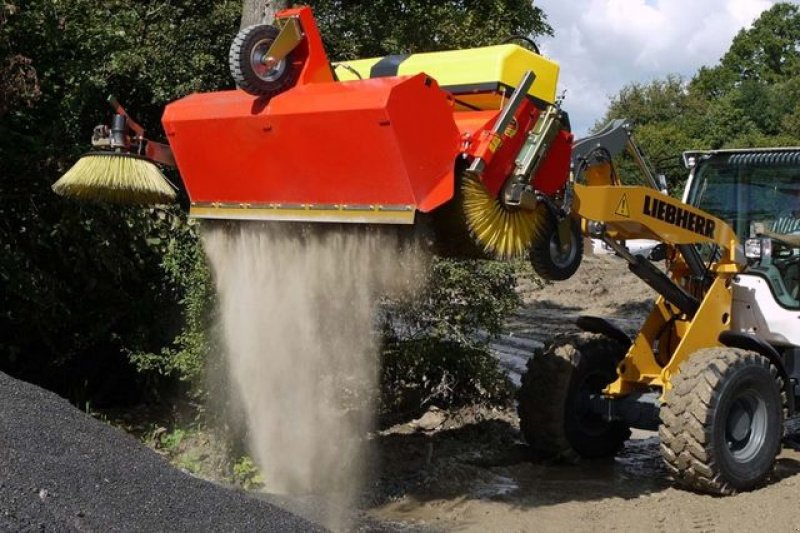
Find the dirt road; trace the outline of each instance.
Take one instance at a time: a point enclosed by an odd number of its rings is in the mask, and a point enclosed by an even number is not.
[[[638,431],[619,457],[611,461],[584,462],[570,467],[532,460],[520,437],[514,411],[468,410],[446,414],[441,428],[425,433],[408,424],[383,432],[377,440],[377,448],[384,459],[375,494],[381,494],[367,512],[377,518],[445,530],[490,531],[800,531],[800,452],[783,451],[773,482],[759,491],[720,499],[673,489],[662,465],[655,434]],[[623,328],[634,332],[647,312],[653,292],[626,270],[624,263],[611,257],[589,257],[577,276],[570,281],[537,289],[531,285],[522,287],[525,305],[509,322],[509,332],[493,345],[504,367],[513,375],[523,368],[531,348],[570,328],[570,321],[581,314],[597,314],[612,318]]]

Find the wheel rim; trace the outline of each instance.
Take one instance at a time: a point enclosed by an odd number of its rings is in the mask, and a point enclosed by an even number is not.
[[[561,243],[558,237],[558,231],[556,231],[551,238],[549,247],[551,259],[554,265],[560,268],[568,268],[573,262],[578,252],[577,247],[574,242],[571,242],[567,251],[562,251]],[[570,231],[570,240],[572,241],[572,230]]]
[[[767,407],[765,402],[757,392],[751,389],[746,389],[733,401],[727,416],[725,433],[727,449],[733,459],[738,462],[745,463],[753,459],[760,451],[765,441],[768,422]]]
[[[284,58],[272,67],[266,66],[265,61],[268,52],[273,42],[273,39],[264,39],[256,43],[252,50],[250,56],[250,65],[252,70],[256,75],[260,79],[267,82],[273,82],[278,80],[284,73],[286,69],[286,59]]]

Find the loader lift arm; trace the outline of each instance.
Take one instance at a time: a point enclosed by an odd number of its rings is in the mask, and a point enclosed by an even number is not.
[[[599,132],[574,143],[572,161],[574,177],[572,211],[581,218],[584,234],[601,239],[629,264],[629,269],[659,294],[654,308],[618,368],[618,378],[604,392],[611,397],[619,397],[654,387],[670,388],[670,377],[681,363],[700,347],[717,346],[719,333],[728,329],[731,295],[725,281],[741,270],[744,264],[734,230],[724,221],[668,195],[664,181],[655,174],[633,136],[630,122],[616,119]],[[631,254],[621,242],[629,239],[652,239],[663,243],[668,274],[659,269],[646,257]],[[623,185],[614,171],[612,159],[625,151],[631,156],[643,177],[643,185]],[[706,266],[696,245],[709,245],[717,250],[718,260]]]
[[[625,151],[632,157],[645,181],[649,187],[667,195],[666,183],[662,176],[656,175],[640,147],[636,142],[632,134],[633,127],[629,120],[617,119],[612,121],[596,134],[580,139],[573,145],[572,166],[578,176],[585,170],[607,163],[616,155]],[[676,244],[695,277],[703,277],[706,272],[702,259],[694,246],[683,244]],[[607,242],[616,252],[620,253],[615,244]],[[613,176],[607,182],[612,185]],[[660,241],[660,236],[655,238]],[[630,261],[625,255],[621,254]]]

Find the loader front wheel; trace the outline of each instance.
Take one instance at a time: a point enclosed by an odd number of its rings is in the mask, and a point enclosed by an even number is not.
[[[615,340],[594,334],[580,334],[556,341],[551,346],[536,351],[528,363],[517,398],[521,430],[526,440],[538,455],[571,462],[580,458],[598,458],[614,456],[630,436],[630,429],[622,421],[607,421],[592,411],[589,396],[600,392],[617,377],[616,366],[624,356],[626,349]]]
[[[244,28],[237,35],[231,45],[229,53],[229,65],[232,76],[238,87],[251,95],[270,97],[285,91],[295,84],[300,72],[299,66],[293,62],[293,53],[273,64],[267,56],[268,51],[280,32],[276,27],[264,24],[259,24]]]
[[[689,489],[712,494],[725,495],[753,489],[764,483],[771,473],[781,446],[786,399],[778,372],[767,358],[757,353],[733,348],[711,348],[698,351],[680,367],[680,372],[672,378],[672,387],[666,394],[661,410],[662,423],[659,430],[662,452],[666,465],[677,485]]]

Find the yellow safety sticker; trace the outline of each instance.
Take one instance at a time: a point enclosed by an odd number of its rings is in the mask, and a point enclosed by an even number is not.
[[[489,149],[493,154],[499,148],[502,143],[502,139],[498,136],[494,136],[491,140],[489,144]]]
[[[518,130],[518,126],[516,120],[512,120],[510,124],[507,127],[504,133],[505,137],[513,138],[516,134]]]
[[[630,218],[630,211],[627,196],[628,195],[624,193],[615,211],[615,214],[628,218]]]

